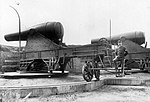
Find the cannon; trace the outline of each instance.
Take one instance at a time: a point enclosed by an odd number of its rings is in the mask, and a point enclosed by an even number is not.
[[[93,39],[90,44],[83,45],[79,46],[69,46],[63,45],[63,38],[64,30],[62,24],[58,22],[46,22],[48,23],[44,23],[31,27],[31,28],[21,32],[21,37],[20,37],[22,41],[26,41],[26,44],[24,49],[21,53],[19,57],[20,59],[19,67],[18,71],[22,71],[25,73],[45,73],[50,76],[54,74],[55,71],[58,72],[64,73],[67,65],[71,67],[71,59],[76,58],[81,58],[83,63],[82,71],[83,77],[86,81],[91,81],[94,75],[97,80],[99,80],[100,72],[100,70],[114,70],[112,62],[112,58],[113,56],[112,52],[113,50],[111,46],[109,37],[97,39]],[[116,45],[116,43],[119,39],[123,41],[123,44],[127,49],[129,53],[127,58],[133,59],[133,53],[136,53],[140,51],[142,53],[146,51],[150,51],[146,49],[140,46],[140,45],[144,43],[145,41],[144,33],[142,32],[132,32],[134,33],[121,34],[123,35],[116,36],[112,36],[111,40],[112,44]],[[5,39],[8,41],[18,41],[19,39],[19,33],[11,33],[13,34],[9,34],[5,35]],[[129,61],[128,59],[128,65],[130,68],[131,64],[131,60]],[[143,55],[138,58],[143,58],[144,53]],[[3,77],[6,74],[2,74]]]
[[[102,60],[106,55],[108,59],[109,53],[107,53],[111,48],[109,43],[107,40],[101,39],[103,43],[95,44],[90,44],[79,46],[64,46],[63,42],[63,38],[64,30],[62,24],[58,22],[46,22],[48,23],[44,23],[34,26],[33,26],[29,29],[22,31],[20,37],[22,41],[26,41],[26,44],[23,51],[21,53],[19,57],[20,59],[19,67],[20,68],[16,69],[24,73],[46,73],[49,75],[53,75],[55,71],[58,72],[64,73],[67,65],[71,68],[71,59],[76,58],[81,58],[85,61],[82,62],[87,65],[89,62],[93,62],[93,66],[95,62],[95,61],[100,62],[102,62]],[[8,41],[18,41],[19,39],[19,33],[11,33],[13,34],[9,34],[5,35],[5,39]],[[86,73],[86,69],[83,69],[83,76],[86,81],[91,81],[92,79],[91,74],[89,77],[89,73]],[[95,75],[97,79],[99,79],[100,71],[101,70],[96,70],[94,71],[90,71]],[[2,69],[5,69],[4,65]],[[3,77],[6,74],[2,74]],[[7,61],[5,62],[9,62],[11,61]],[[88,62],[88,63],[84,63],[84,62]],[[107,64],[110,64],[110,60],[109,63]],[[5,72],[5,71],[6,70],[2,71]]]
[[[145,37],[144,32],[139,32],[141,31],[137,32],[133,32],[116,35],[113,35],[110,40],[110,37],[103,37],[106,38],[109,42],[111,39],[111,44],[114,45],[116,45],[119,39],[123,38],[122,37],[126,38],[126,39],[131,41],[139,45],[143,45],[141,44],[145,43]],[[98,43],[101,38],[97,38],[99,39],[92,39],[91,42],[92,44],[97,43]]]
[[[20,36],[20,40],[22,41],[26,41],[26,45],[24,49],[21,53],[20,55],[21,61],[19,66],[19,70],[25,70],[29,72],[41,72],[46,70],[47,73],[48,68],[53,67],[55,66],[52,64],[56,63],[59,64],[59,70],[65,70],[66,61],[64,61],[63,57],[58,55],[56,57],[57,51],[54,51],[59,49],[59,47],[63,49],[62,44],[64,32],[64,29],[61,23],[59,22],[48,22],[44,23],[33,26],[29,29],[22,31]],[[13,33],[5,35],[4,38],[8,41],[18,41],[19,39],[19,33],[17,32],[18,33]],[[64,59],[68,61],[68,58]],[[54,68],[57,70],[58,70],[56,67]],[[51,63],[51,67],[50,64],[50,62]]]
[[[129,32],[131,33],[126,33],[112,36],[110,40],[110,37],[105,37],[105,39],[106,39],[110,42],[111,42],[112,45],[116,46],[118,41],[118,40],[122,40],[123,44],[123,46],[125,46],[128,52],[128,54],[126,58],[125,63],[126,69],[135,69],[148,70],[149,72],[150,68],[150,49],[148,48],[146,48],[147,42],[145,43],[145,37],[144,32]],[[95,43],[99,43],[101,38],[99,39],[92,39],[91,42],[93,44]],[[144,44],[146,45],[144,47],[140,45]]]
[[[27,40],[28,36],[32,29],[33,32],[33,30],[40,33],[41,34],[51,40],[57,44],[60,44],[58,43],[62,42],[63,37],[64,33],[64,30],[62,24],[59,22],[48,22],[40,24],[39,24],[32,27],[26,30],[22,31],[20,36],[20,40],[25,41]],[[7,34],[4,36],[7,42],[8,41],[19,41],[19,33],[17,32],[15,33]]]

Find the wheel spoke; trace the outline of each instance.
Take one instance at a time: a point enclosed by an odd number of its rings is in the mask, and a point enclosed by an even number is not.
[[[85,64],[82,68],[82,74],[84,79],[88,82],[92,80],[93,76],[94,75],[90,72],[89,68],[91,68],[86,65]]]
[[[95,77],[98,81],[99,80],[100,74],[100,70],[96,70],[94,71]]]

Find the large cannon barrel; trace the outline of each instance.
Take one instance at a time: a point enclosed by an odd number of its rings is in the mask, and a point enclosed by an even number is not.
[[[31,27],[31,28],[21,32],[20,39],[20,40],[25,41],[26,41],[30,31],[32,30],[30,29],[33,29],[37,32],[43,35],[49,39],[55,42],[56,43],[60,43],[58,42],[62,41],[63,36],[64,34],[64,30],[62,24],[58,22],[48,22],[46,23],[38,24],[38,25]],[[4,36],[7,41],[18,41],[19,39],[19,33],[17,32],[18,33],[14,33],[8,34]]]
[[[136,43],[140,45],[145,43],[145,36],[143,32],[129,32],[131,33],[126,33],[118,35],[115,35],[111,37],[111,43],[114,44],[112,45],[117,44],[118,40],[122,37],[123,37]],[[92,44],[97,43],[99,42],[100,38],[96,39],[92,39],[91,42]],[[105,38],[109,41],[110,41],[110,37],[103,37]]]

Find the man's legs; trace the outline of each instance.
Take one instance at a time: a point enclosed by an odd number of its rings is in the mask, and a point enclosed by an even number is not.
[[[121,58],[117,56],[113,60],[115,66],[115,70],[116,70],[116,77],[118,77],[119,72],[121,74],[121,76],[124,76],[124,58]],[[121,65],[121,71],[119,71],[120,69],[118,69],[118,66],[117,63],[119,60]],[[121,73],[120,72],[121,72]],[[120,75],[119,75],[120,76]]]
[[[124,69],[124,59],[122,59],[121,62],[121,67],[122,71],[120,72],[122,72],[122,76],[125,76]]]
[[[116,72],[116,78],[118,75],[118,69],[117,62],[119,61],[117,55],[113,60]]]

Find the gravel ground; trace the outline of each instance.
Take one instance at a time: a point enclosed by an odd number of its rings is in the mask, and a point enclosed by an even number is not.
[[[150,87],[140,86],[110,86],[106,86],[108,85],[104,86],[100,89],[90,92],[79,93],[67,94],[59,95],[49,96],[45,97],[43,96],[39,98],[30,98],[25,102],[93,102],[91,101],[96,102],[150,102]]]
[[[4,87],[2,86],[9,87],[15,87],[30,86],[34,86],[49,85],[60,85],[60,83],[63,84],[67,84],[81,82],[86,82],[83,78],[81,74],[70,74],[67,76],[59,77],[43,78],[16,78],[18,79],[12,78],[10,79],[0,78],[0,87]],[[135,72],[130,75],[126,75],[125,77],[134,78],[143,80],[150,79],[150,73],[141,73],[141,72],[139,73]],[[115,75],[113,74],[109,74],[105,72],[103,72],[103,73],[100,77],[100,79],[111,78],[113,78],[114,77],[115,79]]]

